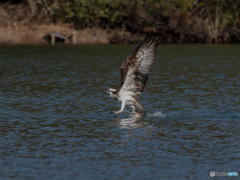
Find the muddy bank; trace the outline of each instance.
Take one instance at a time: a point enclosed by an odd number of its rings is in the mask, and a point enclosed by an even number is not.
[[[62,35],[66,38],[65,44],[98,44],[121,43],[130,43],[138,41],[141,35],[133,34],[129,32],[125,31],[119,29],[113,30],[94,28],[90,28],[82,30],[77,30],[69,25],[65,24],[50,24],[48,25],[37,25],[29,26],[14,26],[0,27],[0,44],[7,44],[11,45],[16,44],[35,44],[33,45],[42,44],[47,44],[51,43],[44,37],[48,34],[54,32],[58,33]]]
[[[50,44],[51,40],[47,39],[46,36],[52,33],[57,33],[65,37],[66,39],[65,41],[60,43],[69,44],[75,44],[73,45],[82,44],[120,44],[118,43],[126,44],[139,42],[141,40],[149,33],[134,33],[121,29],[110,29],[92,28],[88,28],[79,30],[70,25],[65,23],[59,24],[49,24],[41,25],[37,24],[28,26],[29,25],[17,25],[13,26],[13,25],[2,27],[4,26],[0,26],[0,45],[12,45],[16,44],[31,45],[39,45]],[[190,36],[182,36],[181,34],[175,33],[164,34],[159,33],[161,43],[205,43],[202,39]]]

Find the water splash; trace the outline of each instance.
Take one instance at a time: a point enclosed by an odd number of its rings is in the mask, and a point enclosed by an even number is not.
[[[162,118],[167,116],[165,115],[167,114],[165,114],[160,111],[150,114],[147,114],[148,117],[162,117]]]

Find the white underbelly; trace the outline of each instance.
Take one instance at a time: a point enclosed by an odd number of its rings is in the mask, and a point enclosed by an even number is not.
[[[129,101],[134,100],[133,95],[134,93],[130,91],[123,91],[119,93],[119,100],[122,101]]]

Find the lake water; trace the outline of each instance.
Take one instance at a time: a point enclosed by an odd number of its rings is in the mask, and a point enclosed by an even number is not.
[[[54,179],[88,179],[134,179],[143,180],[168,179],[172,180],[191,179],[209,179],[209,170],[220,171],[235,171],[240,172],[240,82],[240,45],[160,45],[158,51],[153,69],[145,91],[141,98],[141,103],[147,112],[147,117],[136,121],[126,112],[116,117],[111,112],[120,108],[120,103],[113,100],[104,92],[108,88],[118,88],[120,84],[119,75],[119,66],[121,62],[132,50],[133,46],[128,45],[86,45],[82,46],[0,46],[0,179],[6,180],[15,179]]]

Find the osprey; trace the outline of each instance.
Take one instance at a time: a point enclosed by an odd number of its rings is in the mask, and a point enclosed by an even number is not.
[[[125,61],[123,61],[120,67],[121,75],[121,88],[118,90],[110,88],[107,92],[108,92],[110,96],[117,100],[121,101],[121,109],[113,114],[117,114],[122,113],[126,106],[132,107],[132,113],[136,116],[142,116],[145,114],[142,107],[138,101],[139,95],[143,93],[146,83],[149,77],[150,70],[154,60],[155,51],[159,43],[159,37],[147,37],[136,47],[131,56],[128,56]]]

